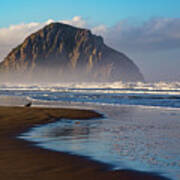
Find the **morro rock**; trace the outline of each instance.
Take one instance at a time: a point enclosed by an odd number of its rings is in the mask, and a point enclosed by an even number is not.
[[[13,79],[25,81],[29,80],[31,81],[51,81],[55,82],[64,81],[144,81],[143,77],[138,68],[127,56],[105,45],[102,37],[94,35],[87,29],[82,29],[60,23],[53,23],[46,26],[42,29],[34,33],[25,39],[24,42],[12,50],[0,65],[0,76],[9,80],[13,80]]]

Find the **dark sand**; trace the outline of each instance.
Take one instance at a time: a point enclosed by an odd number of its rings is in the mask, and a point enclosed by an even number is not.
[[[55,121],[60,118],[82,119],[95,118],[102,116],[95,112],[87,110],[61,109],[45,108],[33,108],[11,107],[0,107],[0,180],[24,180],[28,179],[35,180],[33,179],[44,180],[67,180],[71,179],[76,180],[92,180],[96,179],[105,180],[129,179],[134,180],[138,180],[143,179],[147,180],[166,179],[149,173],[144,173],[127,170],[117,171],[108,171],[106,165],[100,163],[76,156],[70,155],[63,153],[55,152],[39,148],[34,146],[30,143],[16,138],[16,136],[34,126],[38,124],[43,124]]]

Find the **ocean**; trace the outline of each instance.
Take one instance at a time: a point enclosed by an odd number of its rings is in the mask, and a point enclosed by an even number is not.
[[[0,105],[17,105],[22,106],[32,100],[33,106],[68,107],[73,107],[83,109],[92,109],[103,114],[105,118],[82,121],[83,120],[66,120],[62,119],[57,122],[35,127],[25,133],[21,134],[18,138],[22,138],[26,140],[36,142],[36,146],[53,150],[87,157],[91,159],[105,163],[112,169],[131,169],[158,173],[172,179],[180,179],[180,82],[167,82],[145,83],[140,82],[134,83],[115,82],[111,83],[94,83],[90,82],[86,83],[69,83],[28,85],[22,84],[0,84]]]

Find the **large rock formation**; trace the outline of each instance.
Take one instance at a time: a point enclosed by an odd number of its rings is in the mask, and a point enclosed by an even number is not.
[[[42,29],[26,38],[24,42],[12,50],[0,65],[0,71],[5,77],[8,76],[9,78],[16,77],[16,79],[30,80],[51,81],[66,81],[64,80],[74,81],[143,81],[143,77],[138,68],[127,56],[117,51],[112,49],[104,44],[102,37],[94,35],[88,30],[74,27],[60,23],[53,23],[46,26]]]

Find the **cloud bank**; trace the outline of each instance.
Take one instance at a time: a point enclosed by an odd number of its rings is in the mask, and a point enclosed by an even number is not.
[[[139,25],[134,25],[127,21],[123,21],[108,29],[107,30],[105,34],[105,37],[108,43],[112,45],[114,47],[120,49],[127,49],[133,51],[151,51],[164,50],[175,49],[180,47],[180,18],[155,18],[150,20]]]

